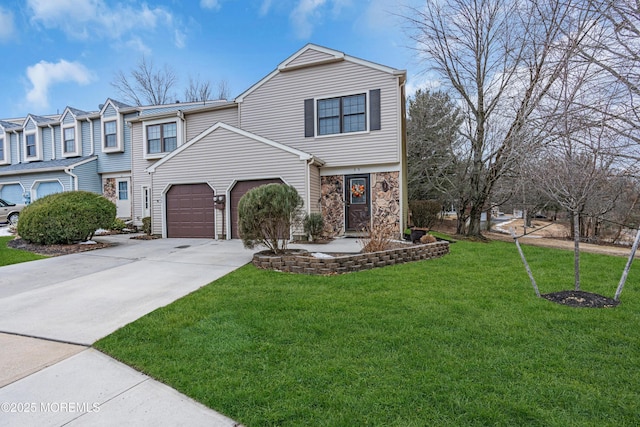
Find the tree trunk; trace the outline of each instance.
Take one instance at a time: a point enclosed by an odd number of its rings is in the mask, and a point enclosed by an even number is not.
[[[573,224],[574,246],[574,266],[575,284],[574,289],[579,292],[580,289],[580,253],[579,249],[580,235],[580,224],[579,215],[577,211],[573,211],[572,214]]]
[[[473,236],[480,237],[482,236],[481,231],[481,219],[482,209],[477,207],[477,205],[473,205],[471,209],[469,218],[470,220],[469,227],[467,231],[467,236]]]

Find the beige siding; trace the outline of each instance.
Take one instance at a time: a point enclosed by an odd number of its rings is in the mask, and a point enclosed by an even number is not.
[[[299,56],[294,60],[286,65],[289,67],[294,67],[306,65],[315,62],[333,59],[335,57],[329,54],[312,49],[309,49]]]
[[[222,122],[237,127],[238,117],[238,112],[237,107],[225,109],[191,114],[186,115],[186,141],[189,141],[218,122]]]
[[[315,155],[325,161],[328,167],[335,167],[367,164],[394,163],[400,161],[401,100],[397,77],[379,70],[347,61],[279,73],[247,96],[241,106],[241,127],[251,132]],[[311,138],[304,138],[304,100],[310,98],[320,98],[359,93],[367,93],[374,89],[381,89],[381,131]]]
[[[299,156],[220,128],[205,137],[157,168],[153,176],[153,223],[154,233],[162,233],[162,227],[164,203],[163,192],[170,183],[207,182],[215,189],[216,194],[227,194],[234,181],[279,177],[298,190],[303,200],[307,200],[306,179],[306,161],[300,160]],[[217,223],[221,225],[221,217],[217,216]]]

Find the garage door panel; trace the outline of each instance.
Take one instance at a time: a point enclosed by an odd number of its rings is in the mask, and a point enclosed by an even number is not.
[[[63,188],[61,183],[57,181],[47,181],[45,182],[40,182],[36,189],[36,199],[42,198],[48,195],[59,193],[63,192]]]
[[[23,192],[21,185],[17,184],[5,184],[0,189],[0,198],[11,203],[20,204],[24,203]]]
[[[231,237],[235,239],[240,238],[238,231],[238,204],[243,195],[250,190],[259,186],[272,183],[276,183],[283,184],[282,180],[276,178],[274,179],[253,180],[247,181],[238,181],[234,186],[230,193],[231,203]]]
[[[215,232],[214,223],[213,190],[206,184],[182,184],[172,186],[168,192],[166,197],[167,203],[167,236],[177,238],[177,237],[192,238],[215,238]]]

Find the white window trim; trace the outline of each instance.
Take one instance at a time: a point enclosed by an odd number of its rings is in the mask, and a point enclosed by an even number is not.
[[[28,163],[28,162],[39,161],[43,160],[43,151],[42,142],[39,129],[37,126],[34,130],[25,130],[23,133],[23,145],[24,161]],[[35,135],[36,156],[27,156],[27,136],[31,135]]]
[[[102,117],[100,122],[101,126],[101,138],[102,152],[107,153],[118,153],[124,151],[123,147],[122,122],[120,114],[116,114],[118,115],[106,117]],[[116,147],[106,147],[105,123],[116,121]]]
[[[61,147],[62,157],[68,158],[69,157],[74,157],[81,156],[81,145],[79,128],[79,124],[75,119],[73,123],[61,126]],[[65,141],[65,130],[69,128],[74,128],[75,150],[70,152],[65,151],[66,146]]]
[[[62,188],[62,192],[68,191],[65,188],[64,184],[62,183],[60,179],[41,179],[39,180],[34,180],[29,191],[31,199],[31,203],[32,202],[38,199],[36,198],[37,192],[37,190],[40,185],[40,184],[52,182],[57,182]]]
[[[356,91],[337,94],[318,97],[314,98],[314,128],[315,138],[321,139],[324,138],[332,138],[366,134],[370,132],[370,94],[368,90],[359,90],[361,91]],[[319,132],[318,109],[318,101],[335,98],[341,98],[355,95],[365,95],[365,130],[354,132],[345,132],[322,135]]]
[[[2,146],[4,155],[2,159],[0,159],[0,165],[7,165],[11,164],[10,140],[10,135],[5,132],[1,132],[3,133],[0,133],[0,139],[2,139],[2,143],[1,141],[0,143]]]
[[[176,123],[176,132],[177,136],[176,149],[184,144],[184,129],[183,120],[177,117],[171,118],[159,119],[146,122],[143,122],[142,129],[143,134],[142,135],[143,144],[142,148],[143,152],[143,158],[146,159],[153,160],[160,159],[171,152],[165,152],[149,154],[148,152],[147,127],[161,124]]]

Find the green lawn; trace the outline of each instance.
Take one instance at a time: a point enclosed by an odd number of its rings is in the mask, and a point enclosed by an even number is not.
[[[7,247],[7,243],[15,237],[12,236],[0,236],[0,266],[2,266],[19,263],[46,258],[45,256],[38,255],[27,251],[19,250]]]
[[[619,307],[611,309],[571,308],[536,298],[514,245],[502,242],[482,243],[460,242],[451,245],[451,253],[443,258],[339,276],[313,277],[257,270],[251,264],[166,307],[160,309],[98,342],[96,347],[248,426],[440,426],[444,425],[557,426],[631,426],[640,423],[640,280],[639,265],[633,266]],[[525,251],[542,293],[572,288],[572,252],[525,246]],[[583,254],[582,289],[612,297],[626,260],[618,257]]]

